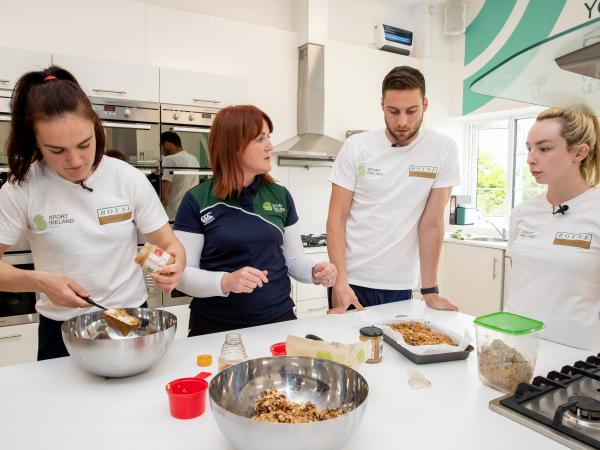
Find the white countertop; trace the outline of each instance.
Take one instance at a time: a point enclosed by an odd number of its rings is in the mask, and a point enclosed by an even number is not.
[[[211,353],[215,364],[209,370],[214,372],[224,333],[175,340],[166,357],[145,374],[122,379],[106,379],[85,373],[66,358],[0,368],[0,447],[9,450],[27,449],[96,450],[131,448],[170,450],[200,449],[213,450],[230,448],[214,421],[207,399],[207,411],[200,417],[187,421],[170,418],[165,384],[175,378],[195,375],[205,369],[196,366],[196,354]],[[347,445],[346,450],[383,449],[542,449],[547,450],[565,448],[555,442],[488,409],[488,402],[502,394],[483,385],[478,378],[475,351],[467,360],[416,366],[385,343],[380,364],[364,364],[357,369],[366,378],[370,388],[367,407],[362,423]],[[370,308],[366,312],[324,316],[241,330],[242,337],[250,357],[268,356],[270,344],[284,340],[288,334],[303,336],[308,332],[328,340],[352,343],[358,339],[358,329],[373,318],[374,313],[388,315],[424,313],[451,328],[472,327],[472,318],[460,313],[428,310],[421,301],[412,300]],[[588,356],[587,352],[543,341],[535,373],[542,374]],[[430,389],[413,390],[407,383],[406,367],[414,367],[433,383]]]
[[[507,246],[507,242],[505,241],[500,242],[486,241],[479,241],[468,239],[461,240],[448,237],[444,237],[444,242],[460,244],[478,246],[506,250]]]

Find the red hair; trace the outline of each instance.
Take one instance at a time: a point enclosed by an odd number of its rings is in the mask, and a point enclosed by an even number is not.
[[[218,198],[223,199],[240,193],[243,187],[243,173],[240,163],[240,155],[246,148],[262,131],[263,121],[267,123],[270,133],[273,129],[272,122],[268,115],[253,105],[240,105],[225,108],[219,111],[214,120],[209,137],[209,152],[214,178],[213,194]],[[274,179],[267,173],[260,175],[263,182],[274,183]]]

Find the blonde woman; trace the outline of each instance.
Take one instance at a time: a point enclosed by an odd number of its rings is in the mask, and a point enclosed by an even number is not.
[[[504,309],[541,320],[545,323],[543,338],[575,347],[598,351],[600,344],[600,191],[597,187],[600,173],[599,146],[600,129],[598,119],[592,114],[573,110],[550,108],[539,114],[527,137],[528,163],[531,173],[539,184],[547,184],[547,191],[518,206],[511,214],[508,252],[512,260],[510,297]]]

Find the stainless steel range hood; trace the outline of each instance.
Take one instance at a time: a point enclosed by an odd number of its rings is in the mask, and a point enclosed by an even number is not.
[[[343,142],[325,135],[324,130],[324,49],[322,45],[308,43],[299,47],[298,80],[297,107],[297,123],[298,135],[277,145],[274,149],[278,157],[279,166],[302,166],[306,167],[319,166],[331,166]]]

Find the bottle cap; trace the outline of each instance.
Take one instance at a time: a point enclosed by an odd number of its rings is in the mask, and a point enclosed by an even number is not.
[[[197,365],[203,367],[209,366],[212,365],[212,355],[208,354],[202,354],[197,356]]]

